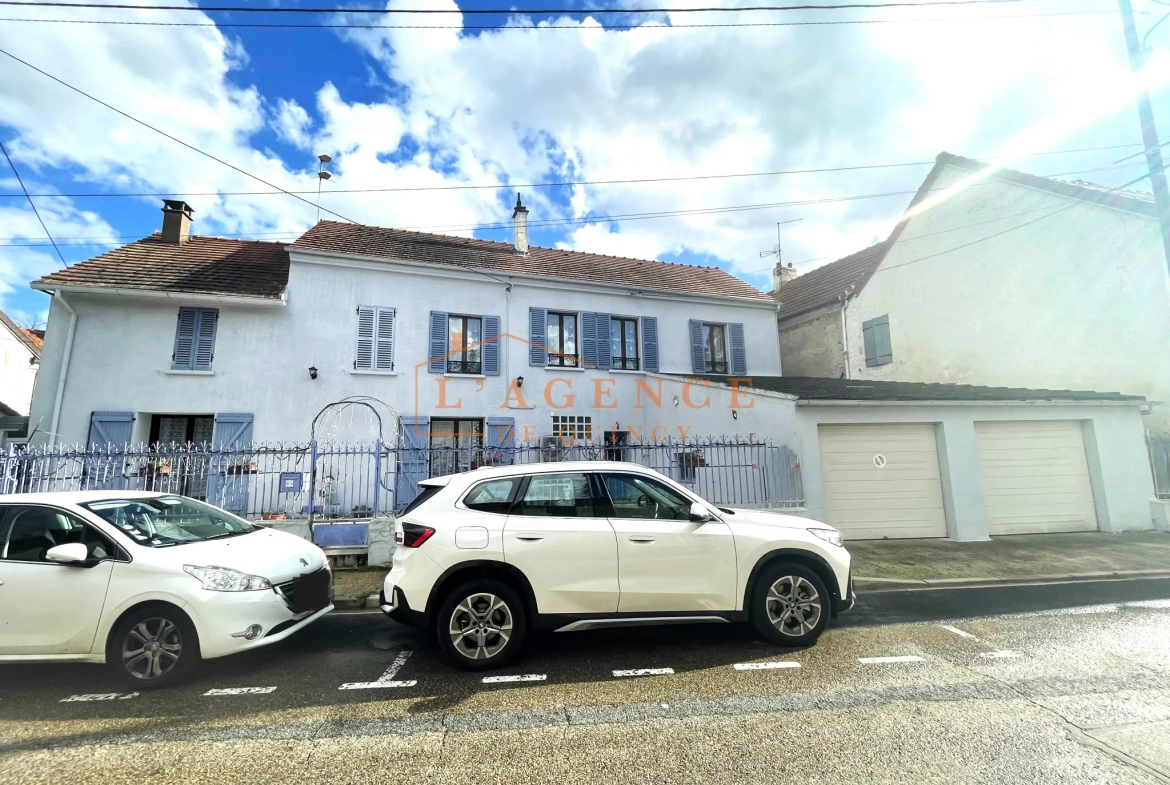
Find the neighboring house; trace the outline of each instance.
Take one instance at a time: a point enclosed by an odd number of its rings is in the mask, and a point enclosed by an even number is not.
[[[1000,169],[944,152],[888,240],[788,282],[778,291],[781,344],[787,373],[829,377],[1122,391],[1158,402],[1170,400],[1170,286],[1154,205],[1148,194],[1113,190],[1083,182],[1071,183]],[[1154,407],[1146,422],[1149,430],[1166,430],[1170,422],[1170,405]]]
[[[43,332],[19,326],[0,310],[0,402],[19,415],[28,415],[40,361]]]

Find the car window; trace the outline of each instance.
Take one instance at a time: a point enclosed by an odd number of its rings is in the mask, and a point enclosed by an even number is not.
[[[118,549],[108,538],[96,531],[93,527],[66,513],[52,508],[32,505],[14,505],[4,508],[0,528],[0,560],[32,562],[48,562],[46,555],[51,548],[65,544],[80,543],[86,546],[88,559],[116,558]]]
[[[607,474],[605,478],[605,486],[613,506],[614,517],[633,519],[668,520],[690,520],[689,514],[691,501],[664,484],[652,479],[635,475]]]
[[[427,486],[419,485],[420,492],[404,509],[400,515],[405,515],[410,513],[422,505],[437,494],[444,486],[425,485]]]
[[[531,477],[523,498],[514,514],[526,516],[551,517],[605,517],[603,512],[596,506],[588,476],[580,473],[566,474],[536,475]]]
[[[111,499],[86,503],[81,506],[94,513],[132,538],[135,543],[148,547],[165,547],[199,541],[244,535],[259,530],[256,526],[219,508],[183,496],[163,496],[135,499]]]
[[[474,487],[464,498],[463,504],[470,509],[489,513],[506,514],[512,506],[516,489],[519,484],[519,478],[506,478],[482,483]]]

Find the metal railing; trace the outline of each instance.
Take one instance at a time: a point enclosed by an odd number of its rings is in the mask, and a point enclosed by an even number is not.
[[[1160,499],[1170,499],[1170,435],[1147,435],[1147,443],[1154,481],[1156,497]]]
[[[352,444],[272,444],[232,447],[190,444],[109,446],[102,448],[12,446],[0,454],[0,493],[15,494],[98,489],[178,493],[206,501],[251,519],[354,520],[400,511],[418,494],[418,480],[490,466],[585,460],[623,460],[647,466],[684,484],[714,504],[759,507],[795,507],[803,505],[804,497],[798,455],[785,445],[717,439],[686,442],[599,444],[547,438],[540,443],[486,448],[477,440],[462,446],[391,446],[380,443]]]

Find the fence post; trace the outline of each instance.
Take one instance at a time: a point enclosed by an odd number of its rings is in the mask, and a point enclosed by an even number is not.
[[[310,441],[310,463],[309,467],[310,471],[308,510],[309,517],[310,537],[311,542],[314,531],[314,520],[316,477],[317,451],[317,441],[314,439]]]
[[[372,518],[378,517],[380,510],[380,493],[382,485],[381,463],[383,444],[379,437],[375,447],[374,474],[374,492]]]

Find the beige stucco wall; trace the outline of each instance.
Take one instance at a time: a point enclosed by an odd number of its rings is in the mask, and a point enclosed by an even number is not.
[[[993,180],[970,188],[911,219],[875,274],[848,307],[851,375],[856,378],[1118,391],[1170,402],[1170,285],[1155,219],[1074,200],[1047,192]],[[893,363],[866,368],[861,323],[885,313],[889,316]],[[1170,430],[1170,405],[1156,407],[1146,424],[1153,430]],[[946,167],[936,186],[948,186],[968,173]]]
[[[839,378],[844,374],[845,366],[841,337],[841,313],[839,305],[834,304],[779,323],[780,344],[785,376],[805,376]]]

